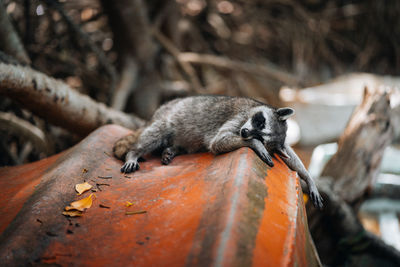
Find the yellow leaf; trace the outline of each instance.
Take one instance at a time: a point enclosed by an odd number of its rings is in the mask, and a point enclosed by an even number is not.
[[[73,210],[69,211],[64,211],[62,214],[66,216],[73,217],[82,216],[82,212],[77,210]]]
[[[304,194],[303,195],[304,204],[305,203],[309,202],[308,201],[308,195]]]
[[[75,185],[75,189],[78,193],[78,195],[80,195],[85,192],[91,189],[92,187],[89,183],[85,182],[86,183],[77,184]]]
[[[128,207],[132,206],[134,204],[128,201],[127,200],[125,206]]]
[[[71,203],[70,206],[65,207],[66,212],[67,211],[72,210],[84,211],[86,209],[91,207],[93,201],[92,198],[93,194],[91,194],[87,197],[82,199]]]

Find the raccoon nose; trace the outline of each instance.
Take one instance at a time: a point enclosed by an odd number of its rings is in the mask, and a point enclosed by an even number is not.
[[[246,128],[242,128],[240,133],[242,138],[248,138],[250,134],[250,131]]]

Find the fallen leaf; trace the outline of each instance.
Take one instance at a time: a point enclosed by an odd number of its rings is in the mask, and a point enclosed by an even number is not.
[[[303,200],[305,204],[308,202],[308,195],[304,194],[303,195]]]
[[[80,195],[85,192],[91,189],[93,187],[87,182],[79,184],[77,184],[75,185],[75,189],[78,193],[78,195]]]
[[[82,173],[87,173],[89,171],[85,168],[83,168],[82,171]]]
[[[127,212],[124,214],[128,215],[143,214],[148,212],[144,210],[139,210],[141,211],[133,211]]]
[[[84,211],[86,209],[91,207],[93,201],[92,198],[93,194],[91,194],[87,197],[82,199],[71,203],[70,206],[65,207],[66,212],[67,211],[72,210]]]
[[[72,210],[68,211],[64,211],[62,214],[66,216],[73,217],[82,216],[82,212],[77,210]]]
[[[132,206],[134,204],[128,201],[127,200],[125,206],[128,207]]]

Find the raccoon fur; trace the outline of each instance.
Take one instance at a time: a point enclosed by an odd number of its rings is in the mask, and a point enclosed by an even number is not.
[[[161,151],[161,162],[168,165],[176,155],[182,154],[208,151],[217,154],[229,152],[242,147],[249,147],[267,164],[272,167],[274,166],[271,155],[275,154],[279,155],[289,168],[297,172],[300,178],[307,183],[310,197],[316,207],[323,208],[322,199],[313,180],[296,154],[285,142],[287,127],[286,120],[295,113],[292,108],[274,108],[263,103],[249,98],[221,96],[192,96],[171,101],[163,105],[157,110],[148,124],[134,133],[118,140],[114,146],[114,153],[117,158],[125,159],[125,164],[121,167],[121,172],[129,173],[139,169],[138,161],[142,156],[155,151]]]

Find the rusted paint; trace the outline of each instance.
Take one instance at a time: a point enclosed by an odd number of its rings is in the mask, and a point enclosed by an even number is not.
[[[6,205],[0,208],[0,258],[2,265],[57,264],[63,266],[77,265],[88,266],[318,266],[318,258],[309,235],[298,179],[280,160],[275,160],[275,167],[269,168],[251,150],[244,148],[224,155],[214,156],[208,153],[179,156],[168,166],[160,165],[160,158],[152,158],[141,164],[141,170],[126,177],[118,171],[122,162],[112,157],[112,146],[115,141],[129,132],[125,129],[117,126],[106,126],[97,130],[76,146],[60,155],[28,165],[0,169],[0,186],[8,193],[0,195],[0,200]],[[61,214],[64,207],[78,198],[74,189],[75,184],[87,181],[93,185],[104,182],[99,176],[112,176],[105,181],[111,186],[105,186],[97,193],[92,207],[79,218],[68,219]],[[147,211],[139,214],[125,215],[133,211]],[[127,200],[134,205],[126,207]]]

